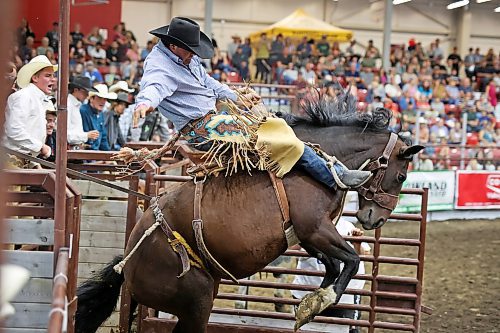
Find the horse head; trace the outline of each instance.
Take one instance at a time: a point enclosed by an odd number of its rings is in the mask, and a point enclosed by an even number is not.
[[[384,108],[378,108],[370,112],[361,112],[356,109],[356,98],[347,90],[334,97],[322,96],[315,96],[303,102],[303,109],[305,116],[282,115],[288,124],[293,127],[298,137],[304,141],[318,143],[325,152],[335,156],[350,168],[358,168],[365,163],[364,169],[372,172],[373,176],[365,185],[355,189],[359,194],[359,209],[357,217],[363,227],[368,230],[381,227],[387,220],[397,204],[402,185],[406,178],[409,163],[414,155],[425,147],[412,144],[407,140],[388,130],[388,126],[393,113]]]
[[[396,134],[392,133],[382,155],[368,164],[365,169],[372,171],[373,175],[369,182],[357,189],[359,200],[359,209],[356,216],[364,229],[370,230],[383,226],[398,203],[399,194],[401,191],[403,183],[406,179],[407,175],[408,166],[414,155],[425,147],[418,145],[408,145],[401,139]]]

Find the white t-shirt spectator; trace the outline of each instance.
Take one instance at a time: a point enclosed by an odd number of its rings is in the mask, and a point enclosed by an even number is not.
[[[90,56],[95,59],[105,60],[106,58],[106,51],[103,49],[102,48],[98,50],[97,48],[92,48],[90,51],[89,56]]]
[[[302,257],[298,259],[297,268],[303,270],[325,271],[325,267],[317,258],[306,258]],[[293,284],[320,286],[323,279],[322,277],[301,275],[296,275],[293,281]],[[341,217],[337,223],[336,228],[340,235],[344,236],[351,235],[352,230],[355,228],[352,223]],[[346,288],[359,290],[364,288],[365,281],[363,280],[352,279]],[[339,302],[346,304],[354,304],[354,295],[350,294],[343,294]],[[310,292],[306,291],[292,290],[291,292],[294,297],[300,299]],[[365,274],[364,262],[361,262],[357,271],[356,274]],[[370,251],[370,246],[366,243],[361,243],[361,247],[366,251]],[[344,265],[342,262],[339,268],[342,270]],[[349,242],[348,244],[352,246]]]
[[[432,171],[434,170],[434,166],[432,160],[428,158],[427,158],[420,162],[420,165],[419,170],[424,171]]]

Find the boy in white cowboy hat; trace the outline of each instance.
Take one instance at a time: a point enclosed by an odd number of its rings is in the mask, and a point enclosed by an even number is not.
[[[86,142],[91,146],[91,150],[100,150],[107,151],[111,150],[107,136],[107,131],[104,122],[103,110],[107,100],[116,100],[117,96],[116,93],[110,93],[107,86],[104,84],[99,84],[94,87],[97,91],[89,91],[89,103],[81,106],[80,110],[84,131],[91,131],[96,130],[100,133],[97,139],[90,139]]]
[[[88,98],[90,90],[96,92],[97,90],[92,87],[91,81],[89,78],[81,76],[76,76],[71,80],[69,84],[68,107],[67,142],[68,140],[69,149],[75,150],[80,149],[87,140],[96,140],[99,136],[98,130],[84,131],[80,111],[81,104]]]
[[[251,90],[241,91],[241,97],[227,86],[210,77],[205,70],[200,59],[210,59],[214,53],[214,47],[209,37],[201,31],[199,25],[191,19],[180,17],[174,17],[169,25],[156,29],[150,32],[161,39],[146,59],[144,65],[144,72],[141,82],[141,90],[137,96],[134,122],[135,126],[139,116],[144,117],[146,113],[156,108],[173,123],[175,127],[189,143],[194,145],[211,140],[224,140],[228,142],[245,141],[245,131],[229,117],[216,113],[216,102],[220,99],[229,99],[245,107],[246,101],[257,101],[261,98]],[[274,123],[272,127],[278,129],[267,135],[272,139],[266,141],[266,151],[274,158],[269,165],[276,163],[279,167],[276,172],[277,177],[282,177],[297,163],[316,179],[331,188],[336,186],[334,172],[343,184],[349,187],[361,186],[371,175],[370,171],[348,170],[337,162],[331,169],[313,150],[298,139],[282,119],[268,118],[268,123]],[[224,129],[218,129],[216,124],[224,120]],[[286,149],[277,146],[278,141],[286,143]],[[255,151],[257,147],[249,147]],[[259,125],[259,130],[263,127]]]
[[[46,135],[45,144],[51,148],[51,155],[45,159],[49,161],[55,161],[56,149],[56,132],[55,132],[57,116],[56,108],[52,99],[44,100],[45,111],[46,109]]]
[[[56,79],[54,74],[57,70],[58,66],[52,64],[46,56],[42,55],[35,57],[18,71],[17,84],[21,89],[8,97],[6,109],[5,134],[3,145],[8,148],[35,156],[39,155],[46,157],[51,156],[51,148],[45,144],[46,130],[45,108],[43,101],[51,94],[56,85]],[[29,167],[27,162],[19,159],[13,158],[17,167]]]

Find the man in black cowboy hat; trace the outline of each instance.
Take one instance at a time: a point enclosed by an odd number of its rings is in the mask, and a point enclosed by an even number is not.
[[[133,123],[135,128],[139,118],[156,108],[173,123],[175,128],[192,144],[204,142],[208,140],[226,140],[234,143],[239,139],[245,141],[244,136],[248,133],[241,129],[240,125],[233,123],[222,115],[215,114],[217,99],[229,99],[245,107],[246,101],[257,101],[261,98],[251,90],[245,90],[237,93],[209,76],[202,65],[200,58],[207,59],[213,57],[214,49],[210,38],[201,31],[199,25],[191,19],[180,17],[174,17],[169,25],[156,29],[150,32],[161,39],[146,58],[144,65],[144,74],[141,81],[141,90],[137,96]],[[286,174],[297,162],[316,179],[331,188],[335,188],[334,174],[336,174],[342,183],[347,186],[359,186],[371,177],[369,171],[348,170],[337,162],[331,169],[312,149],[296,138],[291,129],[282,121],[268,119],[276,125],[281,136],[275,141],[290,143],[286,147],[280,146],[280,152],[273,154],[273,142],[266,143],[270,157],[278,156],[282,159],[278,163],[280,167],[276,174],[280,177]],[[224,131],[219,133],[216,124],[224,121]],[[278,136],[271,133],[269,141]]]
[[[84,131],[80,111],[80,107],[85,100],[87,99],[90,91],[97,91],[93,88],[89,78],[81,76],[75,76],[69,84],[68,107],[67,141],[71,149],[77,149],[90,139],[95,141],[99,136],[99,132],[95,130],[87,132]]]

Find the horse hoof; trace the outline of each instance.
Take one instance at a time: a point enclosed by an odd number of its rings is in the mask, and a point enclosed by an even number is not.
[[[299,328],[313,320],[316,315],[320,313],[330,305],[334,303],[337,296],[332,287],[326,288],[320,288],[309,294],[303,297],[301,301],[296,310],[295,316],[296,318],[296,322],[294,326],[294,330],[297,331]]]

